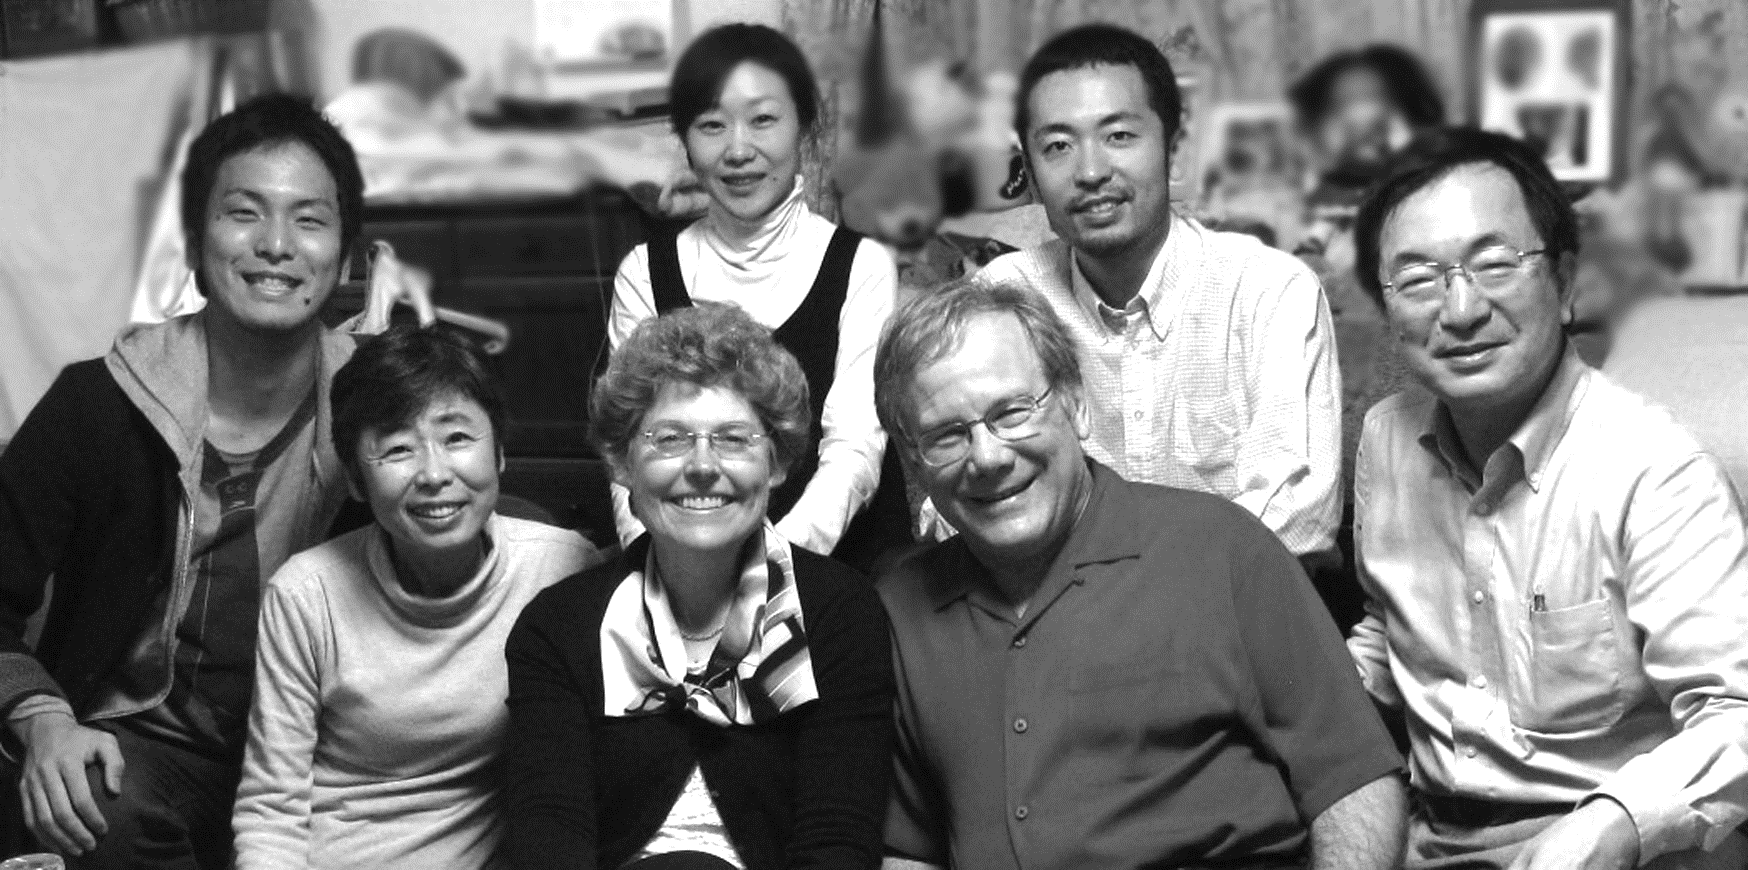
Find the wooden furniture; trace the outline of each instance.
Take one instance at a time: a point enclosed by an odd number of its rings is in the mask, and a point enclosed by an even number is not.
[[[353,280],[337,291],[330,313],[338,319],[362,306],[364,267],[362,251],[374,239],[388,240],[401,258],[433,273],[435,304],[500,320],[511,328],[510,344],[503,354],[486,358],[505,396],[508,418],[502,491],[528,499],[604,546],[615,542],[606,471],[586,437],[588,396],[597,364],[603,358],[613,276],[621,259],[647,235],[650,219],[625,195],[613,190],[598,190],[562,200],[476,202],[457,204],[371,206],[367,208],[359,255],[352,265]]]
[[[100,0],[0,0],[0,58],[22,58],[82,50],[96,46],[100,40]]]

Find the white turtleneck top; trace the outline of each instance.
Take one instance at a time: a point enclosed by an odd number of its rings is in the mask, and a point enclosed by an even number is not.
[[[877,489],[886,439],[874,411],[872,371],[876,343],[893,307],[897,282],[894,257],[880,244],[864,238],[857,248],[839,321],[839,345],[833,383],[824,401],[818,468],[789,514],[776,520],[777,529],[789,542],[829,555],[851,520]],[[776,330],[800,307],[816,277],[836,226],[806,208],[799,177],[790,195],[763,219],[751,223],[739,220],[713,203],[706,216],[679,233],[677,247],[681,274],[691,299],[737,303],[761,324]],[[647,244],[636,247],[619,266],[608,333],[611,346],[617,349],[640,322],[656,315]],[[630,512],[628,491],[616,484],[612,487],[620,542],[628,543],[643,532],[643,526]]]
[[[322,867],[476,870],[493,867],[500,829],[496,811],[497,749],[507,723],[505,641],[523,607],[538,591],[598,561],[598,553],[575,532],[494,514],[485,529],[492,546],[477,574],[451,595],[438,600],[411,594],[398,582],[381,529],[374,524],[295,555],[273,576],[263,593],[258,636],[255,697],[243,770],[233,817],[238,870]]]

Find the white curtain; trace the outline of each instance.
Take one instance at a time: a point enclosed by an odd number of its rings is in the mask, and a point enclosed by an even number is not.
[[[143,240],[189,109],[192,84],[207,55],[206,43],[183,39],[130,48],[0,63],[0,440],[8,440],[63,366],[104,352],[127,319]]]

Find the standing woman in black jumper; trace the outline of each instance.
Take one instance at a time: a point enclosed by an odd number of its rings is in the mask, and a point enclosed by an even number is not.
[[[770,509],[778,531],[795,544],[869,570],[882,553],[912,540],[902,474],[873,410],[872,363],[875,345],[894,304],[896,266],[888,250],[813,213],[805,204],[800,169],[802,143],[813,136],[818,120],[818,87],[801,50],[779,32],[759,24],[728,24],[703,33],[681,54],[670,83],[673,130],[683,139],[688,159],[710,201],[706,216],[676,233],[659,233],[625,257],[616,276],[608,341],[617,350],[640,321],[700,301],[732,302],[744,309],[800,361],[812,394],[810,439],[785,483],[772,494]],[[630,543],[643,530],[620,488],[614,487],[616,522],[621,543]]]

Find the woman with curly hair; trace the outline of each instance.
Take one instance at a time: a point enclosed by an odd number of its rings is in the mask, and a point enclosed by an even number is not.
[[[890,764],[893,686],[886,615],[871,585],[854,570],[788,542],[766,518],[768,501],[808,442],[808,385],[799,363],[739,306],[704,302],[642,323],[620,347],[591,397],[594,439],[647,531],[615,560],[559,583],[531,602],[508,640],[510,730],[507,747],[509,846],[514,866],[527,868],[716,867],[877,867]]]

